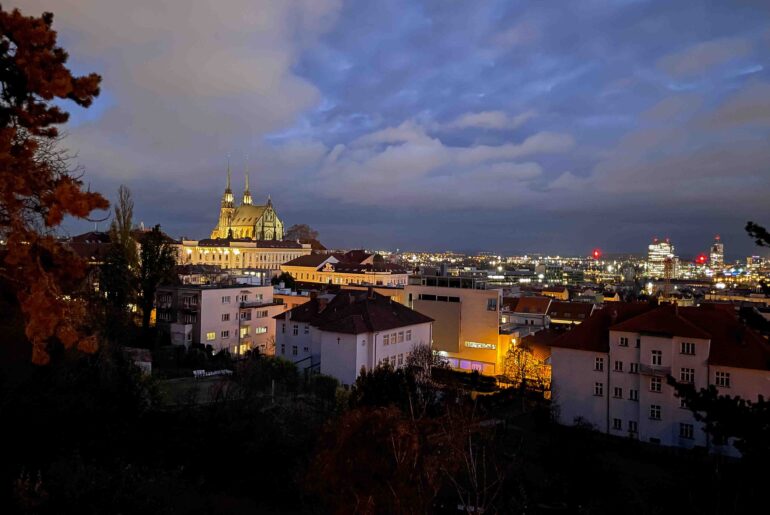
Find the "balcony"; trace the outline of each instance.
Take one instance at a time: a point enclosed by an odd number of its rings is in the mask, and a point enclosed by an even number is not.
[[[666,366],[657,365],[653,365],[639,364],[639,374],[646,375],[656,377],[665,377],[669,376],[671,372],[671,368]]]

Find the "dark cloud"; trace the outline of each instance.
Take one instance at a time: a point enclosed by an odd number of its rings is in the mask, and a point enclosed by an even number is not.
[[[89,112],[74,109],[67,145],[75,151],[93,187],[111,193],[123,182],[135,191],[138,217],[148,223],[160,222],[175,235],[204,236],[214,224],[224,178],[225,155],[230,154],[238,185],[248,164],[256,198],[271,195],[287,223],[308,222],[318,227],[330,245],[415,248],[495,249],[502,251],[585,252],[597,244],[609,251],[643,251],[649,237],[668,235],[687,253],[704,249],[715,231],[721,233],[731,251],[742,254],[756,251],[741,230],[747,218],[770,224],[767,198],[770,193],[770,31],[770,9],[766,2],[595,0],[572,2],[392,0],[387,2],[327,0],[191,2],[68,0],[25,0],[17,3],[29,14],[51,9],[56,15],[55,25],[79,72],[96,70],[105,76],[104,93]]]

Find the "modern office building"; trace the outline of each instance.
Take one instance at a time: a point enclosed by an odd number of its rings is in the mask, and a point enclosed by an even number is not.
[[[405,290],[407,306],[429,317],[434,320],[432,349],[446,359],[453,368],[468,371],[475,370],[486,375],[498,375],[501,371],[501,366],[508,348],[502,344],[499,330],[502,289],[487,289],[487,284],[484,280],[468,277],[426,276],[411,276]]]
[[[661,240],[654,238],[652,243],[648,247],[648,256],[646,265],[648,277],[655,278],[661,278],[665,277],[667,272],[666,268],[669,267],[670,278],[677,278],[678,260],[675,254],[675,248],[668,238]]]
[[[712,268],[718,269],[724,266],[724,246],[719,235],[716,235],[713,243],[711,246],[710,253],[709,257]]]

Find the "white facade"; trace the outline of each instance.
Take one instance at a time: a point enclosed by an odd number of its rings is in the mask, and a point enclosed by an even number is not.
[[[552,397],[558,408],[559,423],[570,425],[582,420],[591,424],[598,430],[617,436],[624,436],[668,446],[691,448],[695,446],[709,447],[712,451],[737,456],[738,452],[732,445],[716,446],[708,440],[702,426],[675,395],[674,388],[667,384],[668,374],[681,382],[692,382],[697,390],[712,384],[717,385],[721,393],[756,401],[759,395],[770,396],[770,371],[708,365],[711,341],[707,339],[656,336],[610,330],[609,335],[609,352],[595,352],[553,346],[551,355],[552,373]]]
[[[192,343],[212,346],[215,352],[226,350],[235,355],[241,355],[252,349],[258,349],[262,352],[270,352],[270,343],[275,337],[275,321],[272,317],[282,311],[281,305],[274,303],[272,286],[237,285],[233,286],[192,286],[166,287],[159,288],[157,295],[157,320],[159,325],[167,324],[171,335],[172,343],[188,345]]]
[[[369,370],[386,361],[395,368],[403,366],[414,345],[421,344],[429,345],[431,341],[431,323],[424,323],[396,328],[387,331],[352,334],[325,331],[306,323],[289,320],[278,320],[278,329],[276,341],[276,354],[296,363],[301,369],[319,366],[321,373],[335,377],[344,385],[352,385],[363,367]]]

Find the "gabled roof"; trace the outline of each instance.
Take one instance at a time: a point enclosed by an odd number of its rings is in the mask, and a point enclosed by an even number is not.
[[[655,306],[648,304],[618,303],[597,311],[587,320],[554,341],[551,346],[604,353],[609,351],[609,331],[624,331],[668,337],[678,337],[710,340],[710,350],[708,361],[710,365],[762,370],[770,370],[770,343],[752,329],[744,325],[735,313],[713,305],[677,308],[671,305]]]
[[[590,303],[580,302],[554,301],[551,302],[547,313],[549,317],[564,320],[570,320],[582,322],[589,318],[594,308],[594,305]]]
[[[654,335],[666,337],[672,337],[676,336],[680,337],[700,339],[710,339],[710,334],[701,329],[679,314],[679,310],[675,306],[669,305],[663,305],[649,312],[612,326],[610,330]]]
[[[549,305],[553,299],[549,297],[521,297],[516,306],[514,312],[518,313],[535,314],[545,315],[548,310]]]
[[[755,331],[743,324],[736,314],[717,306],[708,306],[680,308],[679,314],[708,333],[711,339],[709,359],[709,364],[713,365],[762,370],[770,370],[770,343]]]
[[[311,324],[323,331],[353,334],[384,331],[424,323],[431,323],[433,319],[373,291],[344,290],[339,293],[326,305],[318,299],[314,299],[285,313],[277,315],[276,319],[296,321]]]
[[[333,263],[339,262],[338,255],[334,254],[308,254],[310,255],[301,256],[284,263],[284,266],[309,267],[316,268],[322,264],[330,258],[334,258]]]
[[[619,323],[654,309],[652,305],[645,303],[619,303],[594,312],[590,318],[575,327],[553,342],[551,346],[571,349],[605,353],[609,351],[609,329],[611,325]]]

